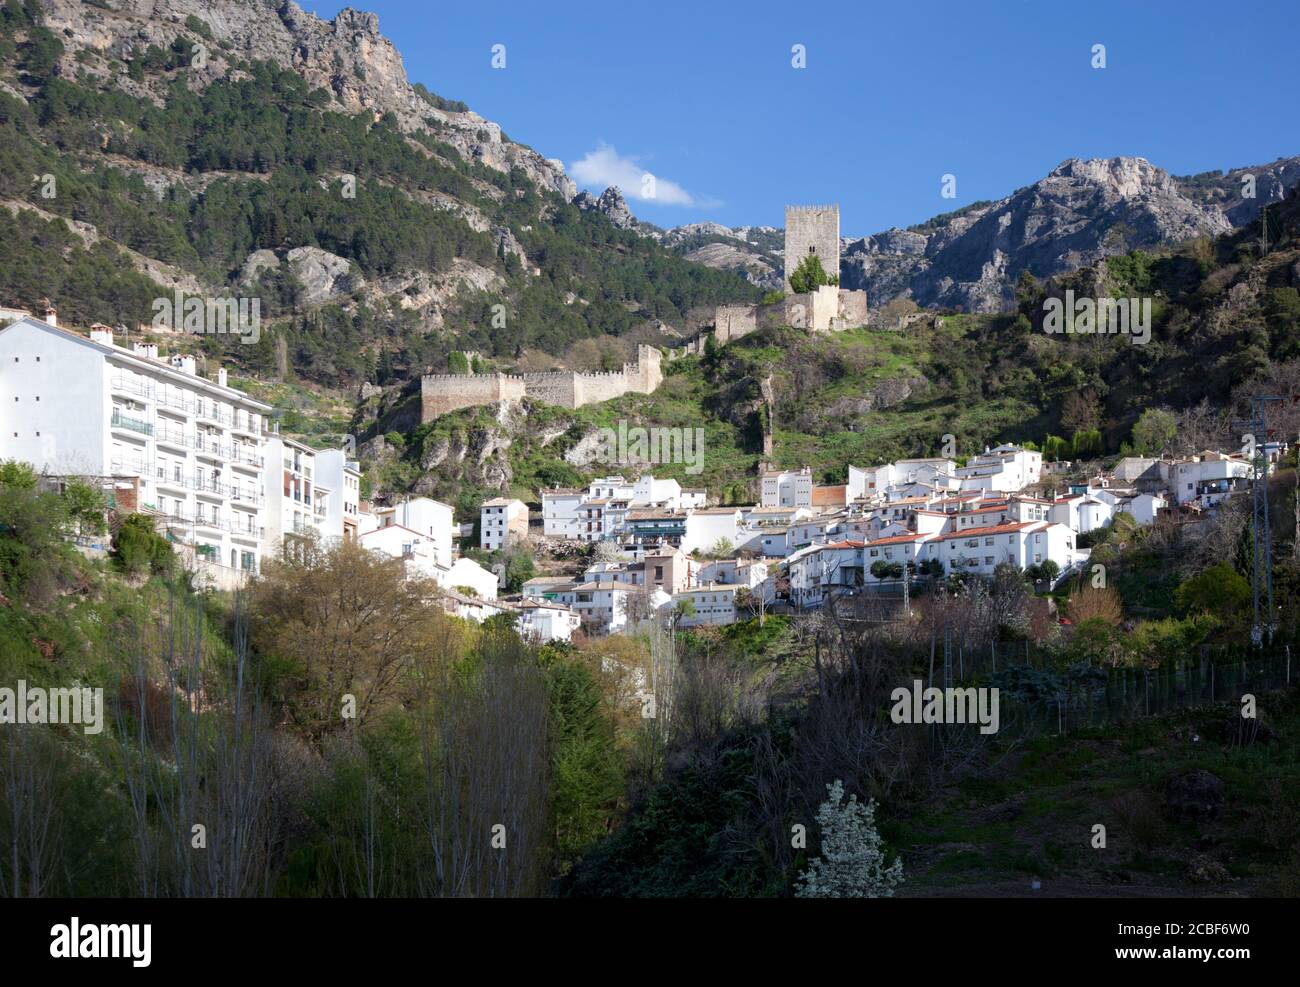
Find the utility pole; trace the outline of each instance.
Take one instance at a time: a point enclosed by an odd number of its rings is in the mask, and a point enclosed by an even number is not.
[[[1269,437],[1266,412],[1268,404],[1282,401],[1278,396],[1256,396],[1251,399],[1251,419],[1234,423],[1235,427],[1244,428],[1243,446],[1252,452],[1252,577],[1253,619],[1251,634],[1252,644],[1262,646],[1266,638],[1270,643],[1276,627],[1273,595],[1271,553],[1271,534],[1268,499],[1268,484],[1269,466],[1267,452]]]

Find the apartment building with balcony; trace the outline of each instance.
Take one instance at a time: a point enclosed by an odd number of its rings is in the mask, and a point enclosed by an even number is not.
[[[268,548],[275,550],[272,546],[290,546],[294,541],[314,536],[323,541],[331,537],[341,537],[342,530],[334,531],[329,524],[329,499],[332,492],[328,479],[320,474],[317,451],[302,443],[276,434],[270,434],[265,445],[266,468],[265,474],[266,523]]]
[[[235,575],[259,570],[266,525],[263,444],[266,417],[272,408],[227,385],[226,372],[218,368],[211,379],[198,374],[194,357],[176,355],[164,360],[155,344],[118,345],[110,328],[94,325],[87,336],[59,327],[51,309],[46,321],[25,316],[0,329],[0,459],[20,459],[49,474],[138,479],[138,510],[154,515],[169,538],[188,547],[196,559]]]
[[[355,541],[364,530],[370,530],[371,526],[363,524],[360,509],[360,486],[362,473],[358,461],[348,459],[343,450],[325,450],[316,452],[317,480],[327,491],[326,504],[325,533],[331,537],[340,537],[348,541]]]

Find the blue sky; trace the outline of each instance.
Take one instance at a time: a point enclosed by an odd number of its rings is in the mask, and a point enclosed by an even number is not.
[[[378,12],[381,31],[396,43],[412,79],[500,123],[509,136],[559,160],[597,192],[613,177],[651,172],[657,180],[656,201],[637,201],[638,188],[623,188],[636,215],[664,226],[697,221],[782,225],[784,203],[839,202],[846,236],[912,224],[978,199],[998,198],[1039,178],[1067,157],[1141,155],[1176,175],[1260,163],[1300,153],[1300,105],[1294,76],[1300,7],[1296,0],[1226,4],[1186,0],[985,0],[795,3],[719,0],[540,3],[535,0],[353,0],[352,6]],[[346,4],[299,0],[306,9],[330,18]],[[506,67],[492,69],[492,45],[505,44]],[[956,198],[940,196],[944,174],[956,176]],[[1105,44],[1106,68],[1092,68],[1093,45]],[[806,68],[792,68],[794,44],[805,45]]]

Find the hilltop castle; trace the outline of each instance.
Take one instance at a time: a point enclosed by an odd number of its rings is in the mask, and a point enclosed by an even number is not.
[[[785,211],[784,283],[785,295],[781,301],[764,305],[721,305],[716,307],[712,335],[719,344],[750,334],[762,327],[785,325],[814,332],[830,332],[868,325],[867,292],[845,290],[832,285],[821,286],[811,292],[794,293],[789,278],[806,256],[813,255],[819,258],[827,275],[838,280],[840,268],[840,230],[838,205],[787,206]],[[686,347],[702,351],[704,335]]]
[[[597,373],[562,371],[510,375],[502,373],[484,374],[426,375],[421,378],[421,421],[426,422],[457,409],[488,404],[517,402],[525,398],[573,409],[584,405],[613,399],[628,393],[652,394],[662,381],[660,350],[650,346],[638,345],[637,362],[625,364],[620,371]]]

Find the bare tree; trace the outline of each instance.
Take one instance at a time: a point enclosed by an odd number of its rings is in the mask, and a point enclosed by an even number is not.
[[[172,589],[169,609],[155,635],[141,639],[136,668],[122,692],[123,714],[118,719],[121,761],[133,816],[139,893],[144,896],[231,897],[268,894],[271,888],[273,848],[277,839],[276,772],[269,715],[251,678],[241,601],[236,599],[234,653],[228,662],[216,659],[206,633],[207,619],[201,597],[184,598]]]
[[[0,850],[0,897],[42,897],[53,893],[64,836],[62,768],[63,753],[58,739],[47,726],[10,726],[0,732]]]
[[[419,733],[423,783],[421,823],[431,865],[420,872],[421,894],[450,897],[492,897],[537,895],[544,877],[543,854],[547,838],[547,795],[549,779],[546,688],[541,671],[514,633],[496,632],[483,636],[479,665],[470,672],[445,665],[424,668]]]

